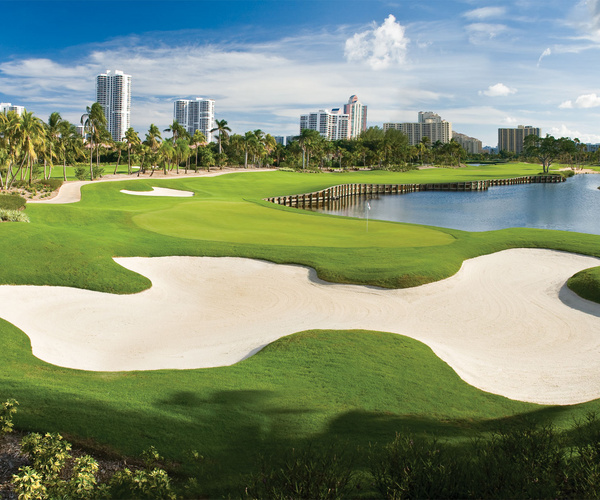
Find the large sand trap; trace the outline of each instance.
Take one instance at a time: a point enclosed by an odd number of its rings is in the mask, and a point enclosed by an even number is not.
[[[152,187],[152,191],[142,191],[120,190],[120,192],[125,194],[139,196],[145,196],[168,197],[193,197],[195,192],[178,190],[168,188]]]
[[[566,279],[581,269],[600,265],[600,259],[553,251],[514,249],[466,261],[459,272],[449,279],[412,289],[394,290],[322,282],[307,268],[239,258],[167,257],[114,259],[120,264],[152,279],[152,288],[139,294],[122,296],[62,287],[0,286],[0,315],[30,335],[35,356],[57,365],[88,370],[133,370],[211,367],[235,363],[280,337],[307,329],[369,329],[400,333],[425,342],[467,382],[486,391],[525,401],[558,404],[575,403],[600,398],[600,306],[577,297],[564,286]]]

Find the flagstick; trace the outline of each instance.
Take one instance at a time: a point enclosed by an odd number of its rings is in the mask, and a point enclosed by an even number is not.
[[[366,215],[366,232],[368,232],[369,214],[370,209],[370,205],[369,204],[367,199],[367,201],[366,208],[367,206]]]

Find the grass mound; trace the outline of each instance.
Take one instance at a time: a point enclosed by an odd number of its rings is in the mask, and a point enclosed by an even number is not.
[[[581,271],[569,279],[567,283],[567,286],[581,297],[588,300],[600,303],[600,267],[597,267]]]

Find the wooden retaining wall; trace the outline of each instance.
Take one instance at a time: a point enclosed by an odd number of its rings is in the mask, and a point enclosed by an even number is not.
[[[498,179],[445,183],[415,184],[344,184],[330,187],[323,190],[310,193],[276,197],[265,198],[265,201],[292,207],[302,207],[320,205],[339,200],[347,197],[358,196],[392,194],[403,194],[421,191],[483,191],[492,186],[538,183],[553,183],[562,182],[566,179],[560,175],[537,175],[535,176],[526,176],[509,179]]]

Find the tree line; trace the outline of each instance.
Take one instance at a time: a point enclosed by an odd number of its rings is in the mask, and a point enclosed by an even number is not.
[[[26,110],[21,115],[11,112],[0,113],[0,189],[10,189],[17,180],[29,183],[36,177],[50,178],[53,167],[62,166],[63,180],[67,179],[66,166],[89,162],[89,172],[82,167],[76,168],[76,175],[81,178],[85,176],[93,180],[102,174],[106,163],[115,162],[114,174],[126,156],[128,173],[133,174],[133,164],[138,167],[138,174],[161,169],[166,173],[171,170],[205,168],[230,166],[257,167],[269,166],[302,170],[343,169],[358,167],[402,170],[426,164],[441,166],[460,166],[469,157],[476,160],[515,159],[540,162],[545,172],[556,161],[575,167],[598,161],[599,152],[587,153],[586,146],[577,139],[529,136],[525,137],[523,154],[518,155],[502,151],[497,155],[468,155],[464,148],[454,139],[447,143],[433,142],[426,136],[417,145],[411,145],[407,136],[399,130],[370,127],[357,138],[331,141],[324,138],[318,131],[305,129],[286,146],[276,142],[275,138],[259,129],[239,134],[233,133],[225,120],[216,120],[214,128],[210,132],[215,134],[217,142],[210,142],[198,129],[192,134],[174,119],[169,127],[161,131],[155,124],[151,124],[143,138],[130,126],[121,141],[114,141],[106,126],[106,119],[102,106],[97,102],[87,107],[79,122],[84,127],[84,137],[79,133],[76,125],[64,120],[58,112],[52,112],[46,123]],[[172,136],[163,139],[164,132]]]

